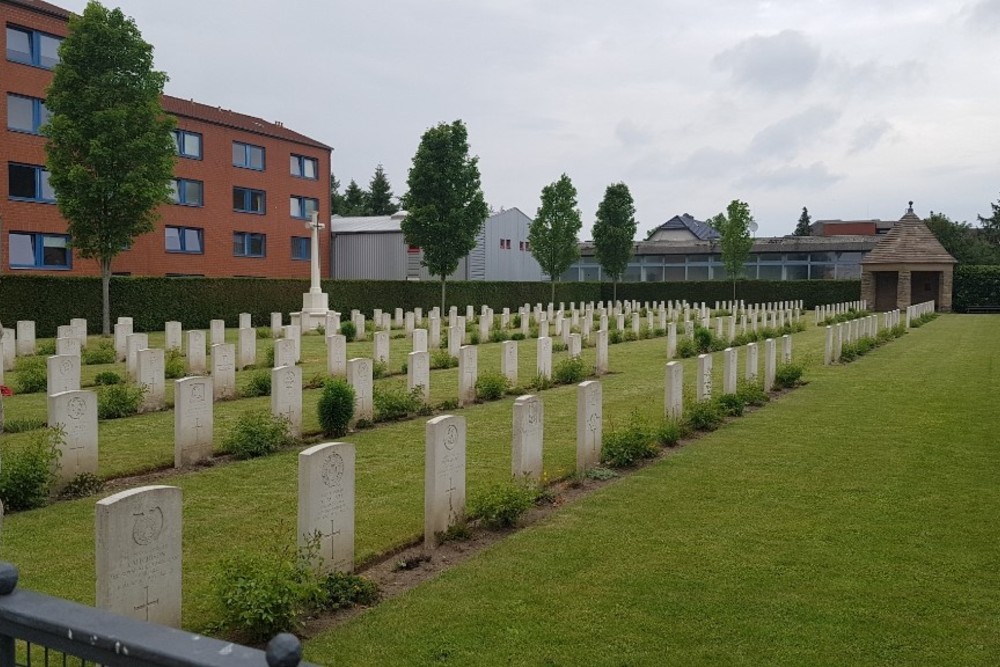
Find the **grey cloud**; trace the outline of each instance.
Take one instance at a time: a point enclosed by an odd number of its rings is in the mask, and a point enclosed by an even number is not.
[[[669,175],[679,178],[711,178],[734,172],[740,168],[744,161],[744,157],[738,153],[705,147],[697,150],[685,159],[671,166],[668,170]]]
[[[801,31],[785,30],[775,35],[769,36],[755,35],[716,55],[712,64],[718,69],[729,71],[734,81],[738,84],[768,93],[775,93],[799,90],[807,86],[813,79],[820,65],[820,49],[808,41]]]
[[[1000,28],[1000,0],[980,0],[980,1],[968,7],[962,12],[965,16],[965,21],[967,26],[976,30],[983,31],[991,31]]]
[[[640,126],[630,119],[626,118],[619,122],[615,129],[615,136],[623,146],[629,148],[649,144],[653,138],[652,132],[647,128]]]
[[[892,125],[884,119],[869,120],[857,128],[854,132],[848,153],[853,154],[860,153],[868,151],[874,148],[881,140],[885,135],[891,131]]]
[[[814,106],[799,113],[780,120],[758,132],[752,139],[748,149],[748,154],[759,157],[794,158],[800,149],[835,124],[840,117],[840,111],[828,106]]]
[[[914,86],[927,79],[926,66],[922,62],[911,60],[889,65],[878,63],[872,59],[858,64],[834,63],[830,65],[834,85],[841,90],[875,94],[881,94],[902,88]]]
[[[835,174],[830,172],[826,165],[820,162],[816,162],[808,166],[787,165],[771,169],[761,169],[750,172],[741,177],[738,182],[739,185],[755,188],[764,189],[792,188],[822,190],[845,177],[841,174]]]

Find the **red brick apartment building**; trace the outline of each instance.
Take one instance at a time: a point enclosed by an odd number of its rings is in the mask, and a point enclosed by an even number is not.
[[[275,123],[197,102],[164,96],[163,109],[177,118],[176,143],[178,148],[174,203],[162,207],[155,231],[137,238],[132,247],[114,260],[114,274],[282,277],[309,277],[310,235],[304,224],[317,209],[320,220],[329,221],[330,147]],[[45,171],[45,139],[37,131],[46,118],[44,97],[58,59],[59,41],[68,34],[69,11],[39,0],[0,0],[0,14],[5,25],[4,42],[5,56],[0,62],[0,85],[5,103],[1,105],[0,180],[0,274],[41,273],[99,275],[98,262],[75,256]],[[321,274],[329,276],[329,234],[320,234]]]

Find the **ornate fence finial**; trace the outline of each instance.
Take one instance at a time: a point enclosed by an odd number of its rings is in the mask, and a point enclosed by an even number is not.
[[[19,574],[17,568],[12,563],[4,562],[0,562],[0,596],[8,595],[14,591],[17,585]]]
[[[302,650],[300,642],[295,635],[288,633],[280,633],[270,640],[266,647],[266,659],[269,667],[297,667],[301,661],[302,655]]]

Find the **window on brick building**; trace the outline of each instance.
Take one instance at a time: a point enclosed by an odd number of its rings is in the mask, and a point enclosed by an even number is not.
[[[234,232],[234,255],[240,257],[265,257],[266,251],[266,235],[258,233],[240,232]]]
[[[265,169],[265,149],[262,147],[239,142],[233,142],[233,148],[232,153],[234,166],[261,171]]]
[[[12,26],[7,26],[6,32],[7,44],[7,59],[11,61],[51,69],[59,62],[58,49],[62,39],[45,33],[29,29]]]
[[[311,260],[311,239],[308,237],[292,237],[291,244],[292,259],[297,260]]]
[[[290,172],[292,176],[314,180],[318,178],[318,159],[292,154],[290,158]]]
[[[173,179],[172,184],[171,201],[176,204],[188,206],[203,206],[203,182],[189,179]]]
[[[9,236],[8,255],[10,268],[61,269],[71,269],[71,252],[68,246],[68,236],[55,234],[12,232]]]
[[[233,210],[240,212],[263,214],[266,212],[266,197],[264,191],[240,187],[234,187],[233,192]]]
[[[7,107],[8,129],[37,134],[41,126],[45,124],[51,116],[41,99],[12,94],[7,95]]]
[[[8,190],[9,198],[12,199],[45,202],[55,202],[54,190],[49,183],[49,172],[42,167],[38,166],[10,163],[8,167],[8,175],[9,179]]]
[[[203,241],[203,230],[199,228],[166,226],[165,229],[165,248],[167,252],[177,253],[204,254]]]
[[[294,195],[290,197],[290,213],[293,218],[306,219],[311,219],[312,213],[318,210],[318,200],[313,198],[308,198]]]
[[[172,133],[174,138],[175,146],[178,155],[185,158],[198,159],[202,159],[202,134],[184,130],[174,130]]]

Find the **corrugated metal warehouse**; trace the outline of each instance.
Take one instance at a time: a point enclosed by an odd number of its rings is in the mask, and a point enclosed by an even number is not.
[[[400,212],[391,216],[333,217],[330,224],[332,279],[413,280],[429,280],[433,278],[421,263],[422,253],[418,248],[407,246],[400,226],[407,213]],[[470,255],[462,260],[450,280],[533,281],[542,280],[541,268],[531,254],[527,239],[531,219],[516,207],[499,212],[487,218]]]

